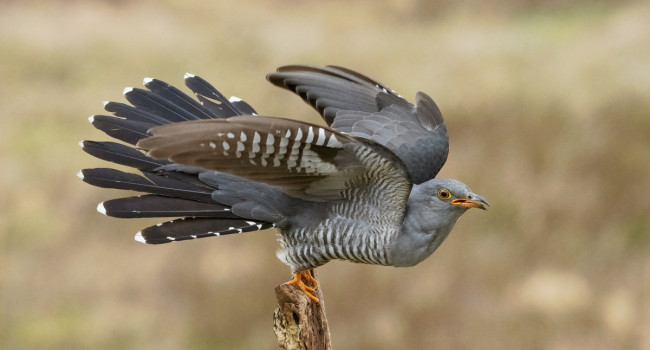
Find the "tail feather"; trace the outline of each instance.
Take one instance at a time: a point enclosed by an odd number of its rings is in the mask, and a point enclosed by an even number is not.
[[[257,114],[255,110],[247,103],[240,99],[236,98],[227,99],[225,96],[205,80],[199,77],[188,73],[185,77],[186,86],[192,90],[200,101],[202,105],[218,116],[218,118],[225,118],[238,115]]]
[[[146,228],[136,234],[135,239],[138,241],[149,244],[159,244],[207,237],[224,235],[261,230],[274,227],[274,224],[265,222],[242,219],[223,219],[201,218],[182,218],[182,219],[170,221]]]
[[[90,118],[91,124],[98,129],[104,131],[107,135],[124,142],[134,145],[141,139],[149,136],[146,131],[157,125],[145,122],[102,115],[96,115],[91,117]]]
[[[240,111],[240,115],[257,115],[257,112],[246,102],[245,101],[233,96],[229,100],[233,106],[235,106],[236,109]]]
[[[118,189],[136,191],[149,193],[195,200],[209,203],[214,201],[211,198],[211,190],[207,188],[147,172],[143,172],[146,178],[135,174],[123,172],[115,169],[107,168],[98,168],[94,169],[85,169],[81,171],[80,176],[85,182],[98,187]]]
[[[104,107],[105,111],[111,112],[116,116],[122,118],[135,121],[139,121],[156,125],[161,125],[168,124],[171,122],[161,116],[134,107],[123,103],[113,102],[105,102]]]
[[[143,229],[135,238],[139,241],[153,244],[266,229],[275,226],[267,220],[275,219],[278,215],[248,200],[259,197],[259,191],[248,196],[240,196],[227,203],[215,201],[215,195],[223,185],[230,189],[222,197],[240,188],[248,188],[252,184],[247,180],[232,176],[216,181],[222,174],[197,167],[188,167],[171,162],[154,160],[141,151],[127,145],[114,142],[81,141],[81,146],[85,152],[97,158],[139,170],[141,175],[108,168],[84,169],[79,174],[85,183],[100,187],[145,192],[141,195],[109,200],[99,204],[97,210],[106,215],[119,218],[176,217],[180,218]],[[124,90],[125,98],[134,106],[116,102],[105,102],[104,109],[114,115],[95,115],[90,118],[92,125],[113,138],[132,145],[149,136],[148,130],[157,126],[191,120],[223,118],[239,115],[257,114],[247,102],[235,97],[228,99],[215,88],[202,78],[187,73],[185,77],[186,84],[198,98],[198,102],[175,87],[160,80],[147,78],[143,81],[146,89],[128,88]],[[202,175],[214,181],[203,181]]]
[[[160,80],[156,79],[145,79],[145,86],[153,93],[172,104],[188,112],[196,119],[209,119],[218,118],[218,115],[216,115],[199,103],[175,87]]]
[[[239,218],[231,212],[229,206],[216,203],[207,203],[184,199],[157,195],[148,194],[140,196],[121,198],[109,200],[100,204],[98,210],[108,216],[123,218],[167,217],[200,217],[223,218]]]
[[[171,122],[178,122],[202,119],[189,112],[172,102],[158,95],[151,91],[137,88],[126,88],[124,94],[125,98],[134,106],[142,110],[160,115],[167,120]]]
[[[113,142],[81,141],[82,149],[87,153],[100,159],[123,165],[145,171],[152,171],[168,163],[169,162],[154,160],[134,148]]]

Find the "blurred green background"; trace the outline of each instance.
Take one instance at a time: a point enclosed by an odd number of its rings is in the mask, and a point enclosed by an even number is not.
[[[244,98],[263,114],[317,121],[316,113],[295,96],[265,82],[265,74],[286,63],[337,64],[363,71],[411,99],[421,89],[436,99],[446,119],[452,145],[448,162],[440,176],[460,179],[493,204],[487,212],[472,211],[462,217],[451,236],[433,256],[414,268],[401,269],[332,262],[319,269],[335,349],[650,349],[650,6],[649,2],[558,0],[439,1],[197,1],[59,1],[0,1],[0,345],[2,349],[276,349],[271,318],[275,303],[273,288],[290,277],[288,269],[275,258],[276,235],[269,231],[149,247],[133,241],[134,232],[156,221],[111,219],[94,211],[98,202],[126,194],[85,185],[75,175],[80,168],[107,166],[82,152],[76,143],[83,139],[108,140],[85,120],[89,115],[102,113],[102,100],[124,101],[121,93],[124,86],[140,86],[143,77],[155,77],[180,86],[185,71],[203,76],[226,94]]]

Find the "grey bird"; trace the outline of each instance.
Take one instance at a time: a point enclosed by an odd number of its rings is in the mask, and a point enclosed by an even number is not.
[[[144,79],[146,89],[126,88],[123,93],[131,105],[107,101],[103,107],[115,116],[96,115],[89,118],[92,124],[110,136],[126,143],[82,141],[83,150],[96,157],[139,170],[144,176],[108,168],[82,170],[78,175],[86,182],[95,186],[144,192],[144,195],[110,200],[99,204],[98,210],[105,215],[122,218],[163,217],[177,218],[142,230],[136,234],[136,241],[155,244],[259,230],[275,227],[279,229],[281,246],[276,256],[291,268],[294,277],[288,284],[295,284],[312,299],[317,284],[309,271],[334,259],[370,264],[393,266],[413,266],[430,256],[446,238],[460,216],[470,208],[486,209],[487,201],[457,180],[434,178],[447,159],[449,142],[442,114],[434,101],[421,91],[416,94],[414,104],[408,102],[393,90],[369,77],[342,67],[284,66],[266,77],[272,84],[295,92],[318,111],[328,127],[289,119],[261,116],[246,102],[236,97],[227,98],[204,80],[188,73],[184,82],[197,97],[198,102],[176,88],[157,79]]]

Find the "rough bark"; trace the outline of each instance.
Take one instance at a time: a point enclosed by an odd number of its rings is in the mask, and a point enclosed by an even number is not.
[[[274,331],[278,340],[280,347],[287,350],[330,350],[331,348],[329,331],[324,308],[324,301],[320,287],[316,289],[315,295],[320,301],[320,303],[316,303],[302,292],[297,286],[282,284],[275,288],[275,292],[279,307],[275,311],[273,317]],[[313,269],[312,276],[316,278]]]

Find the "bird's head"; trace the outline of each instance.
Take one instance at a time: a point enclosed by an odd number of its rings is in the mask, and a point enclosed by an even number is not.
[[[391,255],[391,264],[398,266],[412,266],[425,259],[433,253],[447,237],[460,216],[470,208],[487,209],[488,203],[483,197],[472,192],[468,186],[456,180],[448,179],[433,179],[413,186],[408,202],[407,210],[402,229],[392,248]]]
[[[441,179],[433,179],[414,187],[414,193],[417,193],[418,198],[427,202],[427,207],[436,211],[440,211],[460,214],[464,213],[467,209],[476,208],[486,210],[489,205],[486,199],[479,195],[472,192],[468,186],[458,180],[439,178]]]

